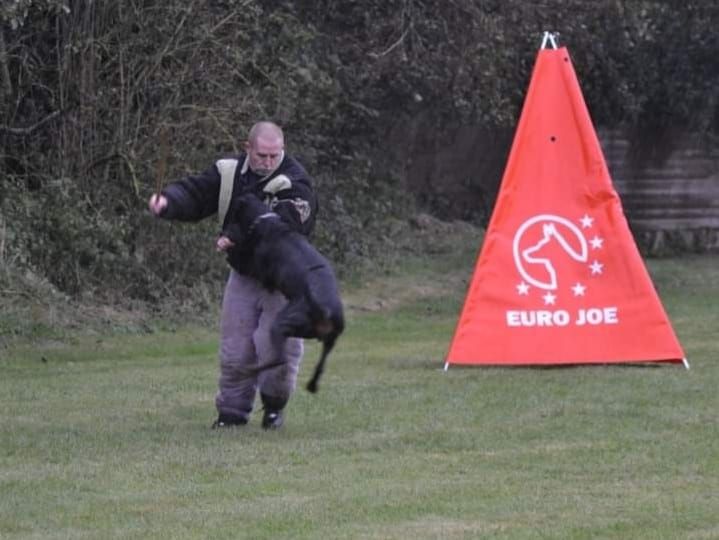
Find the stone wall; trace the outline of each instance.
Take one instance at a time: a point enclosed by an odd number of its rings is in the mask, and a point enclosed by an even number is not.
[[[618,130],[599,130],[600,140],[615,187],[620,195],[627,218],[638,242],[645,251],[652,253],[687,251],[719,251],[719,148],[708,144],[700,137],[681,132],[658,134],[629,133]]]
[[[598,135],[615,187],[621,198],[625,213],[637,241],[644,253],[657,254],[684,252],[719,251],[719,146],[708,144],[705,139],[685,133],[643,133],[620,130],[598,129]],[[408,189],[415,193],[424,208],[442,219],[463,219],[486,226],[494,204],[514,133],[470,126],[436,129],[437,121],[428,115],[397,123],[388,137],[392,159]]]

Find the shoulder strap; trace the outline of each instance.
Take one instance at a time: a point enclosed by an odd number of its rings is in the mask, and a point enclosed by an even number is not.
[[[221,176],[221,183],[218,204],[218,218],[220,227],[223,225],[226,214],[228,210],[232,194],[235,174],[238,163],[238,159],[223,159],[216,162],[217,168]]]

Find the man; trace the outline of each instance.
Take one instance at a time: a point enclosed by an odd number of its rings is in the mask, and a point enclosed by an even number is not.
[[[220,326],[220,365],[219,388],[215,400],[218,416],[212,428],[221,428],[244,425],[248,422],[258,389],[264,409],[262,424],[263,429],[277,429],[283,424],[283,411],[295,387],[303,350],[302,339],[289,338],[282,352],[274,351],[270,337],[270,328],[277,314],[287,302],[279,292],[268,291],[256,280],[248,275],[252,253],[249,247],[234,244],[227,236],[219,236],[216,249],[226,253],[230,271],[223,298]],[[244,152],[236,157],[236,169],[232,178],[232,193],[222,226],[233,213],[233,202],[244,192],[251,191],[261,196],[286,223],[304,235],[309,235],[314,227],[317,202],[309,175],[298,161],[284,153],[284,133],[274,122],[261,121],[250,129]],[[200,174],[172,183],[150,198],[149,209],[157,217],[187,221],[196,221],[223,211],[219,201],[222,183],[222,170],[227,177],[227,163],[235,164],[233,160],[220,160]]]

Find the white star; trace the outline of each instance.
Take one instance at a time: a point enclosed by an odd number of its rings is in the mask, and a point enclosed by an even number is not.
[[[582,286],[579,282],[572,287],[572,290],[574,294],[574,296],[584,296],[585,290],[586,290],[586,286]]]
[[[594,219],[589,216],[586,213],[580,220],[580,221],[582,228],[589,228],[592,226]]]
[[[599,274],[601,274],[603,269],[603,264],[598,261],[595,260],[590,266],[591,272],[592,275]]]
[[[553,294],[549,292],[543,296],[544,301],[546,306],[547,305],[555,305],[556,295]]]
[[[590,240],[590,243],[592,247],[592,249],[598,249],[602,248],[603,244],[603,239],[597,236],[593,236],[595,237]]]
[[[527,295],[529,290],[529,286],[524,282],[522,282],[516,286],[518,294],[521,295]]]

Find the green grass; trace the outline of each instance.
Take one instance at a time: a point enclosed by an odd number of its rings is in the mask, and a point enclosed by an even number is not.
[[[246,428],[222,432],[211,431],[216,375],[215,328],[188,328],[142,336],[78,337],[74,342],[9,348],[0,351],[0,539],[91,538],[412,539],[429,538],[707,539],[719,537],[719,349],[715,336],[719,323],[719,267],[710,256],[650,261],[649,267],[690,362],[691,371],[677,365],[550,368],[441,368],[474,260],[473,252],[421,264],[412,261],[401,273],[380,277],[346,292],[349,325],[332,356],[317,396],[299,389],[290,403],[286,426],[279,432],[262,432],[255,417]],[[300,379],[305,384],[320,351],[309,343]]]

